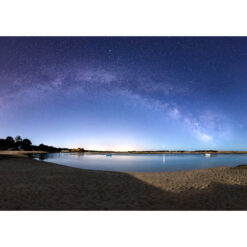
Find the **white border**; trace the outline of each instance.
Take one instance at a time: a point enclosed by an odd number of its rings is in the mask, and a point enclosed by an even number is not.
[[[110,0],[43,0],[21,0],[5,0],[0,2],[0,13],[1,35],[10,36],[107,36],[202,36],[239,36],[246,35],[246,1],[237,0],[233,1],[225,0],[226,1],[212,0],[203,1],[193,0],[155,0],[151,1],[143,0],[126,0],[122,1]]]
[[[246,28],[246,1],[220,1],[214,0],[200,1],[196,0],[148,1],[144,0],[140,1],[128,0],[122,1],[110,0],[71,1],[57,0],[21,0],[0,1],[0,35],[5,36],[150,36],[242,36],[247,35]],[[170,246],[190,247],[219,246],[236,246],[240,247],[245,245],[245,232],[246,212],[0,212],[0,230],[1,234],[0,245],[5,247],[14,246],[36,247],[53,246],[88,246],[112,246],[116,247],[127,246]]]
[[[94,246],[112,246],[116,247],[137,246],[148,247],[152,246],[159,247],[170,246],[196,247],[221,246],[227,247],[238,246],[246,246],[245,223],[247,219],[247,212],[139,212],[132,212],[10,212],[0,213],[1,220],[0,229],[1,234],[0,245],[6,247],[15,246],[36,247],[53,246],[66,247],[70,246],[77,247],[85,246],[89,247]]]

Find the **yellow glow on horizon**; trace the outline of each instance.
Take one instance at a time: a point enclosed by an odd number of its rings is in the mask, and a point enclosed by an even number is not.
[[[101,147],[103,146],[92,145],[91,147],[91,145],[84,148],[87,150],[104,151],[118,151],[122,152],[133,151],[137,151],[141,149],[137,147],[124,145],[125,146],[109,146]]]

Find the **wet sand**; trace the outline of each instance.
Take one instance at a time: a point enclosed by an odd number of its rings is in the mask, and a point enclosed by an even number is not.
[[[0,209],[3,210],[247,210],[247,170],[245,166],[233,168],[223,167],[181,172],[141,173],[126,173],[83,170],[45,162],[34,160],[25,156],[26,153],[12,153],[0,152]]]

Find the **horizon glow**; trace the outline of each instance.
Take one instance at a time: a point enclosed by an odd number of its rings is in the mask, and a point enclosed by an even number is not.
[[[0,37],[0,138],[19,135],[32,141],[34,145],[44,144],[68,148],[82,147],[89,150],[131,151],[136,150],[192,150],[205,149],[228,150],[247,150],[247,138],[247,38],[243,37],[110,37],[40,37],[33,38],[14,37]]]

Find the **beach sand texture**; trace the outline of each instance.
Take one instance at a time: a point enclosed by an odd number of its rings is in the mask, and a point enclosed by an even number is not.
[[[144,173],[126,173],[83,170],[49,163],[35,160],[26,157],[23,153],[21,156],[0,155],[0,209],[3,210],[247,210],[247,169],[244,167],[232,168],[224,167],[190,171],[180,172]]]

